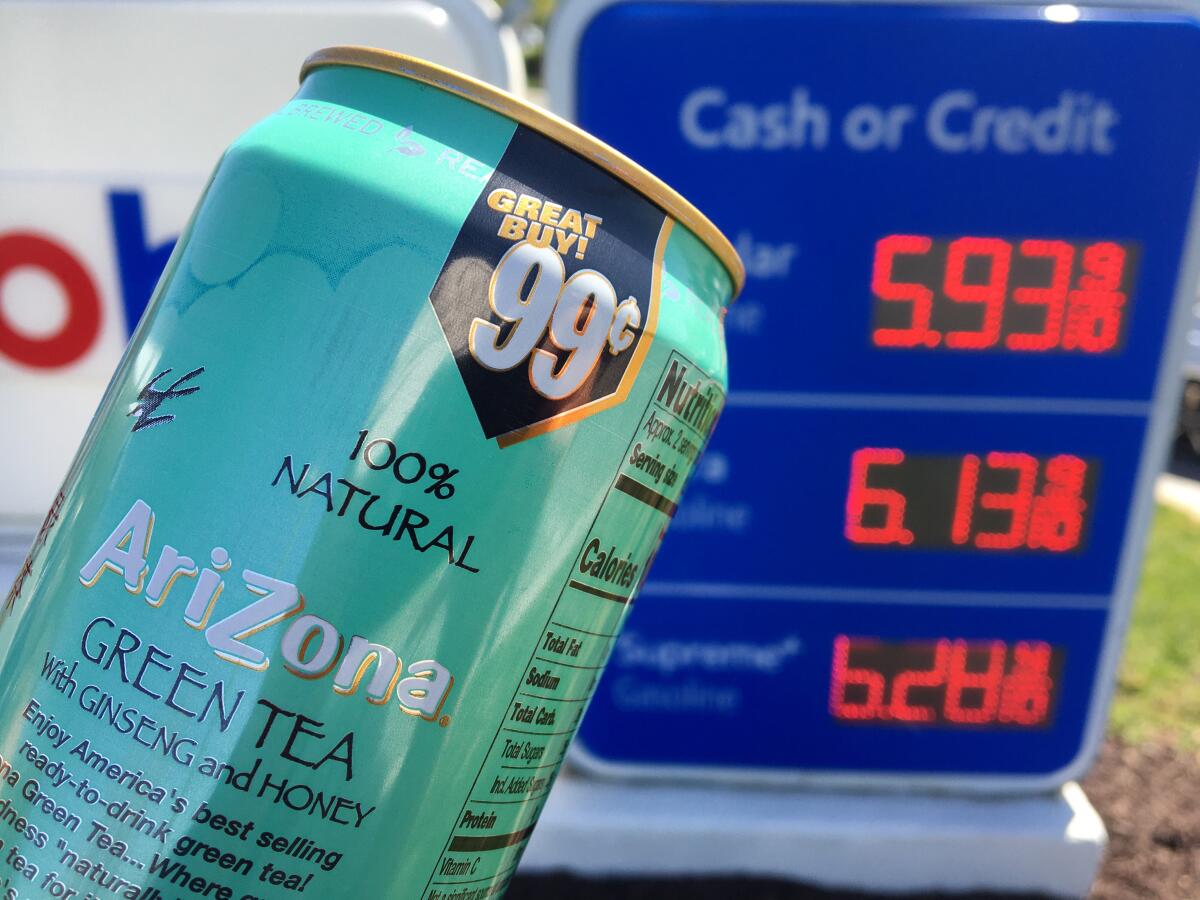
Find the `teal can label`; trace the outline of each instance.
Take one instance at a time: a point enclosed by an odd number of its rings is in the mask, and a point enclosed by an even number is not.
[[[0,898],[241,899],[344,895],[461,900],[500,896],[511,878],[623,621],[725,400],[721,317],[732,280],[710,249],[653,201],[579,154],[498,110],[420,81],[344,64],[314,69],[294,100],[239,139],[220,163],[19,576],[0,608]]]

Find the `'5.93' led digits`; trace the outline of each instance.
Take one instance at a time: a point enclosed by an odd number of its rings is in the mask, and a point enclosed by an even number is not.
[[[881,348],[976,351],[1004,350],[1022,353],[1059,352],[1102,354],[1119,350],[1125,334],[1138,245],[1108,241],[1081,242],[967,236],[940,240],[921,235],[892,234],[877,241],[872,273],[872,290],[875,298],[873,344]]]

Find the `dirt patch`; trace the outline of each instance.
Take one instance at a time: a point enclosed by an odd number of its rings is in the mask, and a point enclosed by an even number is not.
[[[1110,839],[1103,866],[1090,895],[1091,900],[1193,900],[1200,897],[1200,757],[1157,744],[1131,746],[1109,738],[1082,786],[1106,823]],[[584,880],[564,875],[516,878],[506,900],[752,900],[868,900],[879,895],[831,891],[785,882],[730,878],[726,879]],[[954,896],[976,900],[1000,895],[972,894]],[[1014,900],[1014,895],[1003,895],[1006,900]]]
[[[684,879],[628,880],[624,879],[582,880],[567,876],[518,877],[514,881],[504,900],[685,900],[798,900],[810,898],[824,900],[856,900],[864,895],[844,893],[831,893],[793,884],[745,879]]]
[[[854,892],[834,892],[794,883],[751,879],[674,879],[638,880],[626,879],[584,880],[566,876],[517,877],[504,900],[872,900],[879,895]],[[1041,900],[1031,896],[983,894],[952,895],[973,900]],[[919,896],[927,898],[952,896],[926,894]],[[897,900],[894,895],[887,900]]]
[[[1083,782],[1085,791],[1102,816],[1111,838],[1101,872],[1090,895],[1095,900],[1132,900],[1137,897],[1158,900],[1183,900],[1200,896],[1200,762],[1195,755],[1156,744],[1129,746],[1112,739],[1106,742],[1091,773]]]

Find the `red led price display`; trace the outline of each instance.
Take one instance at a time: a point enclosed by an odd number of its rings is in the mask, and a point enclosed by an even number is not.
[[[909,455],[897,448],[863,448],[852,454],[846,506],[845,535],[853,543],[863,545],[1011,551],[1073,552],[1082,548],[1088,529],[1098,466],[1094,461],[1067,454],[1039,457],[1025,453],[996,451],[949,456],[933,455]]]
[[[878,347],[911,349],[1002,350],[1033,353],[1055,351],[1102,355],[1119,349],[1124,336],[1137,246],[1106,241],[1082,242],[1036,239],[1012,240],[969,236],[947,239],[897,234],[884,237],[876,243],[871,284],[875,299],[873,342]]]
[[[1008,642],[997,640],[972,641],[944,638],[931,641],[886,642],[878,639],[838,635],[834,641],[829,708],[835,719],[843,722],[981,727],[1037,728],[1050,724],[1065,654],[1063,649],[1041,641]]]

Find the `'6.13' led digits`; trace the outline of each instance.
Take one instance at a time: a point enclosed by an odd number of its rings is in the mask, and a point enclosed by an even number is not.
[[[1089,527],[1098,462],[1069,454],[1041,457],[1022,452],[1000,451],[954,455],[908,455],[899,448],[859,448],[851,457],[849,485],[846,501],[845,537],[854,544],[864,545],[996,551],[1041,551],[1059,553],[1078,551],[1083,546]]]

